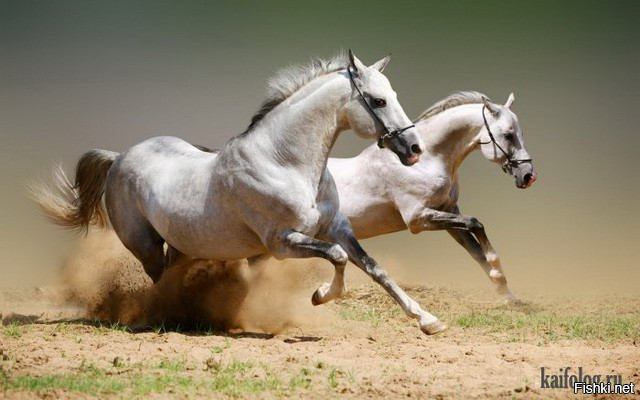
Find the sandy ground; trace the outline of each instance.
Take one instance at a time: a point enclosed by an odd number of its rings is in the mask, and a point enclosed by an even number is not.
[[[314,275],[310,264],[263,268],[258,276],[234,279],[200,268],[172,276],[173,286],[161,283],[163,296],[152,290],[136,264],[120,259],[99,271],[82,269],[91,251],[74,259],[67,266],[64,286],[1,291],[0,304],[4,326],[0,328],[0,398],[116,398],[127,397],[162,398],[249,398],[300,397],[482,399],[521,399],[613,398],[605,396],[574,396],[569,389],[541,388],[541,367],[556,375],[560,368],[570,367],[573,375],[581,366],[585,374],[621,375],[623,383],[633,382],[640,386],[640,336],[639,297],[618,297],[582,299],[556,299],[528,297],[526,304],[506,308],[491,293],[457,291],[436,287],[410,286],[406,289],[419,303],[451,324],[450,330],[435,336],[424,336],[381,289],[369,283],[353,284],[344,299],[314,308],[309,301],[314,289],[331,271],[325,267],[321,276]],[[232,299],[231,306],[213,311],[222,301],[220,296]],[[227,283],[210,290],[221,275]],[[127,329],[115,321],[128,322],[134,329]],[[616,398],[640,398],[638,394]],[[138,274],[135,283],[129,274]],[[286,281],[282,276],[298,276]]]
[[[215,393],[220,396],[262,397],[295,396],[318,398],[330,395],[358,398],[416,397],[421,398],[571,398],[569,390],[540,389],[540,366],[552,370],[569,366],[575,369],[579,366],[590,373],[621,374],[624,380],[640,384],[640,351],[633,340],[625,339],[613,341],[570,339],[548,340],[542,332],[529,332],[525,329],[463,328],[455,326],[446,333],[431,337],[424,336],[408,319],[373,302],[385,296],[375,288],[367,286],[352,290],[350,297],[324,309],[322,317],[301,326],[288,328],[275,335],[262,332],[237,333],[162,331],[153,330],[135,333],[102,326],[90,320],[56,319],[38,316],[32,324],[25,320],[18,336],[3,335],[0,347],[3,369],[12,377],[24,375],[39,376],[81,373],[88,363],[109,375],[162,374],[161,364],[177,363],[179,373],[204,382],[216,373],[212,367],[237,362],[251,363],[249,370],[241,374],[241,378],[257,378],[267,373],[285,383],[285,389],[235,393],[233,389]],[[0,395],[6,398],[73,398],[87,395],[58,389],[10,390]],[[183,393],[168,385],[161,394],[179,397],[213,397],[213,393],[199,388]],[[425,288],[413,288],[412,293],[424,303],[424,297]],[[457,302],[458,294],[452,294],[438,303]],[[286,388],[293,379],[304,379],[307,383]],[[122,393],[103,394],[99,396],[121,397]],[[15,315],[5,316],[5,323],[10,323]]]

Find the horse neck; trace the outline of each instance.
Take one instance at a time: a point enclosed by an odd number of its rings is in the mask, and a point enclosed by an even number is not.
[[[417,127],[422,134],[426,153],[438,158],[447,165],[448,169],[454,174],[462,163],[471,152],[478,148],[479,140],[479,131],[483,126],[482,113],[482,104],[466,104],[449,109],[428,119],[418,122]]]
[[[326,167],[329,154],[340,132],[346,128],[340,119],[341,109],[348,101],[351,91],[348,81],[340,72],[334,72],[318,78],[306,85],[284,101],[268,114],[260,125],[250,136],[259,137],[262,144],[262,151],[269,153],[280,164],[293,166],[300,172],[306,175],[311,179],[319,181]]]

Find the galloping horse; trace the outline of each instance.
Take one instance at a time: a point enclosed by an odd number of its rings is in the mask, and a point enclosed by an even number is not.
[[[480,265],[494,283],[497,291],[508,303],[518,300],[508,287],[498,256],[489,241],[482,224],[474,217],[462,215],[457,204],[459,191],[457,170],[468,155],[478,148],[486,159],[501,164],[503,171],[513,175],[517,188],[529,188],[537,178],[530,155],[525,147],[519,120],[511,108],[515,96],[511,94],[504,106],[497,105],[478,92],[458,92],[444,99],[426,110],[414,123],[425,144],[425,154],[413,168],[404,168],[386,154],[380,154],[372,145],[355,157],[346,159],[330,158],[328,167],[336,182],[340,198],[340,210],[350,221],[357,238],[362,239],[407,229],[414,233],[425,231],[446,230]]]
[[[413,125],[402,109],[389,82],[381,72],[389,61],[388,56],[369,67],[361,63],[350,50],[349,57],[340,56],[328,61],[317,60],[307,67],[288,69],[271,79],[269,95],[244,133],[232,139],[216,154],[203,152],[183,140],[172,137],[151,138],[120,154],[102,150],[93,150],[83,155],[77,165],[75,186],[59,173],[58,190],[42,188],[38,196],[40,205],[55,222],[63,226],[85,229],[90,224],[104,225],[108,219],[122,242],[142,264],[147,274],[156,282],[167,267],[180,255],[201,259],[229,261],[265,255],[281,258],[321,257],[331,262],[336,269],[333,281],[320,286],[312,296],[313,304],[321,304],[339,297],[344,290],[343,277],[346,262],[350,260],[384,288],[400,305],[406,314],[418,320],[421,330],[429,335],[447,328],[436,317],[421,309],[360,246],[346,217],[339,212],[338,194],[333,180],[326,168],[328,157],[339,132],[351,128],[362,138],[378,138],[378,146],[390,149],[404,166],[415,164],[423,151],[423,145]],[[166,255],[163,248],[165,242],[169,248]],[[100,206],[103,197],[106,211]]]

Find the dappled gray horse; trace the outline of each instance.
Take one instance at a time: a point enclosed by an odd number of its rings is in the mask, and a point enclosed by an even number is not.
[[[122,242],[142,263],[146,272],[156,281],[175,258],[185,255],[195,258],[228,261],[265,255],[286,258],[320,257],[329,260],[336,267],[333,282],[321,285],[312,296],[313,304],[321,304],[340,296],[344,290],[343,275],[346,262],[350,260],[381,285],[420,326],[425,333],[432,334],[446,328],[437,318],[421,309],[359,245],[346,218],[339,211],[338,194],[333,180],[326,169],[327,159],[339,132],[350,128],[363,138],[377,138],[379,146],[390,149],[404,166],[418,162],[423,145],[411,122],[402,109],[388,81],[381,72],[389,61],[388,57],[367,68],[349,51],[349,57],[340,56],[328,61],[317,60],[307,67],[288,69],[271,79],[268,97],[245,132],[229,141],[217,154],[202,152],[181,139],[170,137],[156,137],[141,143],[121,154],[100,150],[89,151],[78,161],[75,187],[60,173],[58,190],[41,189],[37,194],[42,207],[56,223],[70,227],[86,228],[89,223],[104,225],[107,218]],[[100,206],[103,192],[107,214]],[[163,248],[165,241],[169,248],[165,256]]]
[[[511,174],[518,188],[529,188],[537,178],[530,155],[525,147],[519,120],[511,108],[515,96],[511,94],[504,106],[495,104],[478,92],[460,92],[447,97],[424,112],[415,123],[425,145],[425,153],[413,168],[404,168],[386,154],[381,154],[371,145],[356,157],[345,159],[330,158],[328,167],[336,182],[340,198],[340,210],[350,221],[357,237],[361,239],[408,229],[413,233],[445,229],[481,266],[494,283],[498,292],[508,303],[517,300],[509,288],[498,256],[490,243],[483,226],[476,218],[461,214],[457,204],[459,191],[457,170],[466,157],[478,148],[486,159],[501,164],[503,171]]]

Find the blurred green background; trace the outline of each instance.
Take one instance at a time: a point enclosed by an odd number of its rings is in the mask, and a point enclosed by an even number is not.
[[[243,130],[262,99],[267,78],[280,67],[350,48],[366,63],[372,63],[391,52],[394,57],[386,72],[410,118],[438,100],[456,90],[479,90],[502,104],[512,90],[516,96],[514,111],[519,115],[527,146],[539,173],[539,180],[530,190],[518,190],[511,179],[476,153],[461,167],[461,211],[480,218],[502,259],[507,276],[516,291],[570,293],[639,292],[640,270],[634,249],[640,237],[637,156],[640,146],[638,115],[640,108],[640,2],[605,1],[462,1],[458,2],[296,1],[0,1],[0,101],[1,169],[0,288],[46,283],[55,277],[74,236],[46,223],[26,196],[25,185],[39,176],[46,176],[54,162],[61,162],[70,173],[82,152],[94,148],[121,150],[154,135],[173,135],[215,148]],[[471,258],[444,232],[416,234],[400,233],[364,241],[364,246],[404,282],[469,286],[490,290],[489,282]],[[334,149],[333,156],[355,155],[369,143],[345,132]]]

